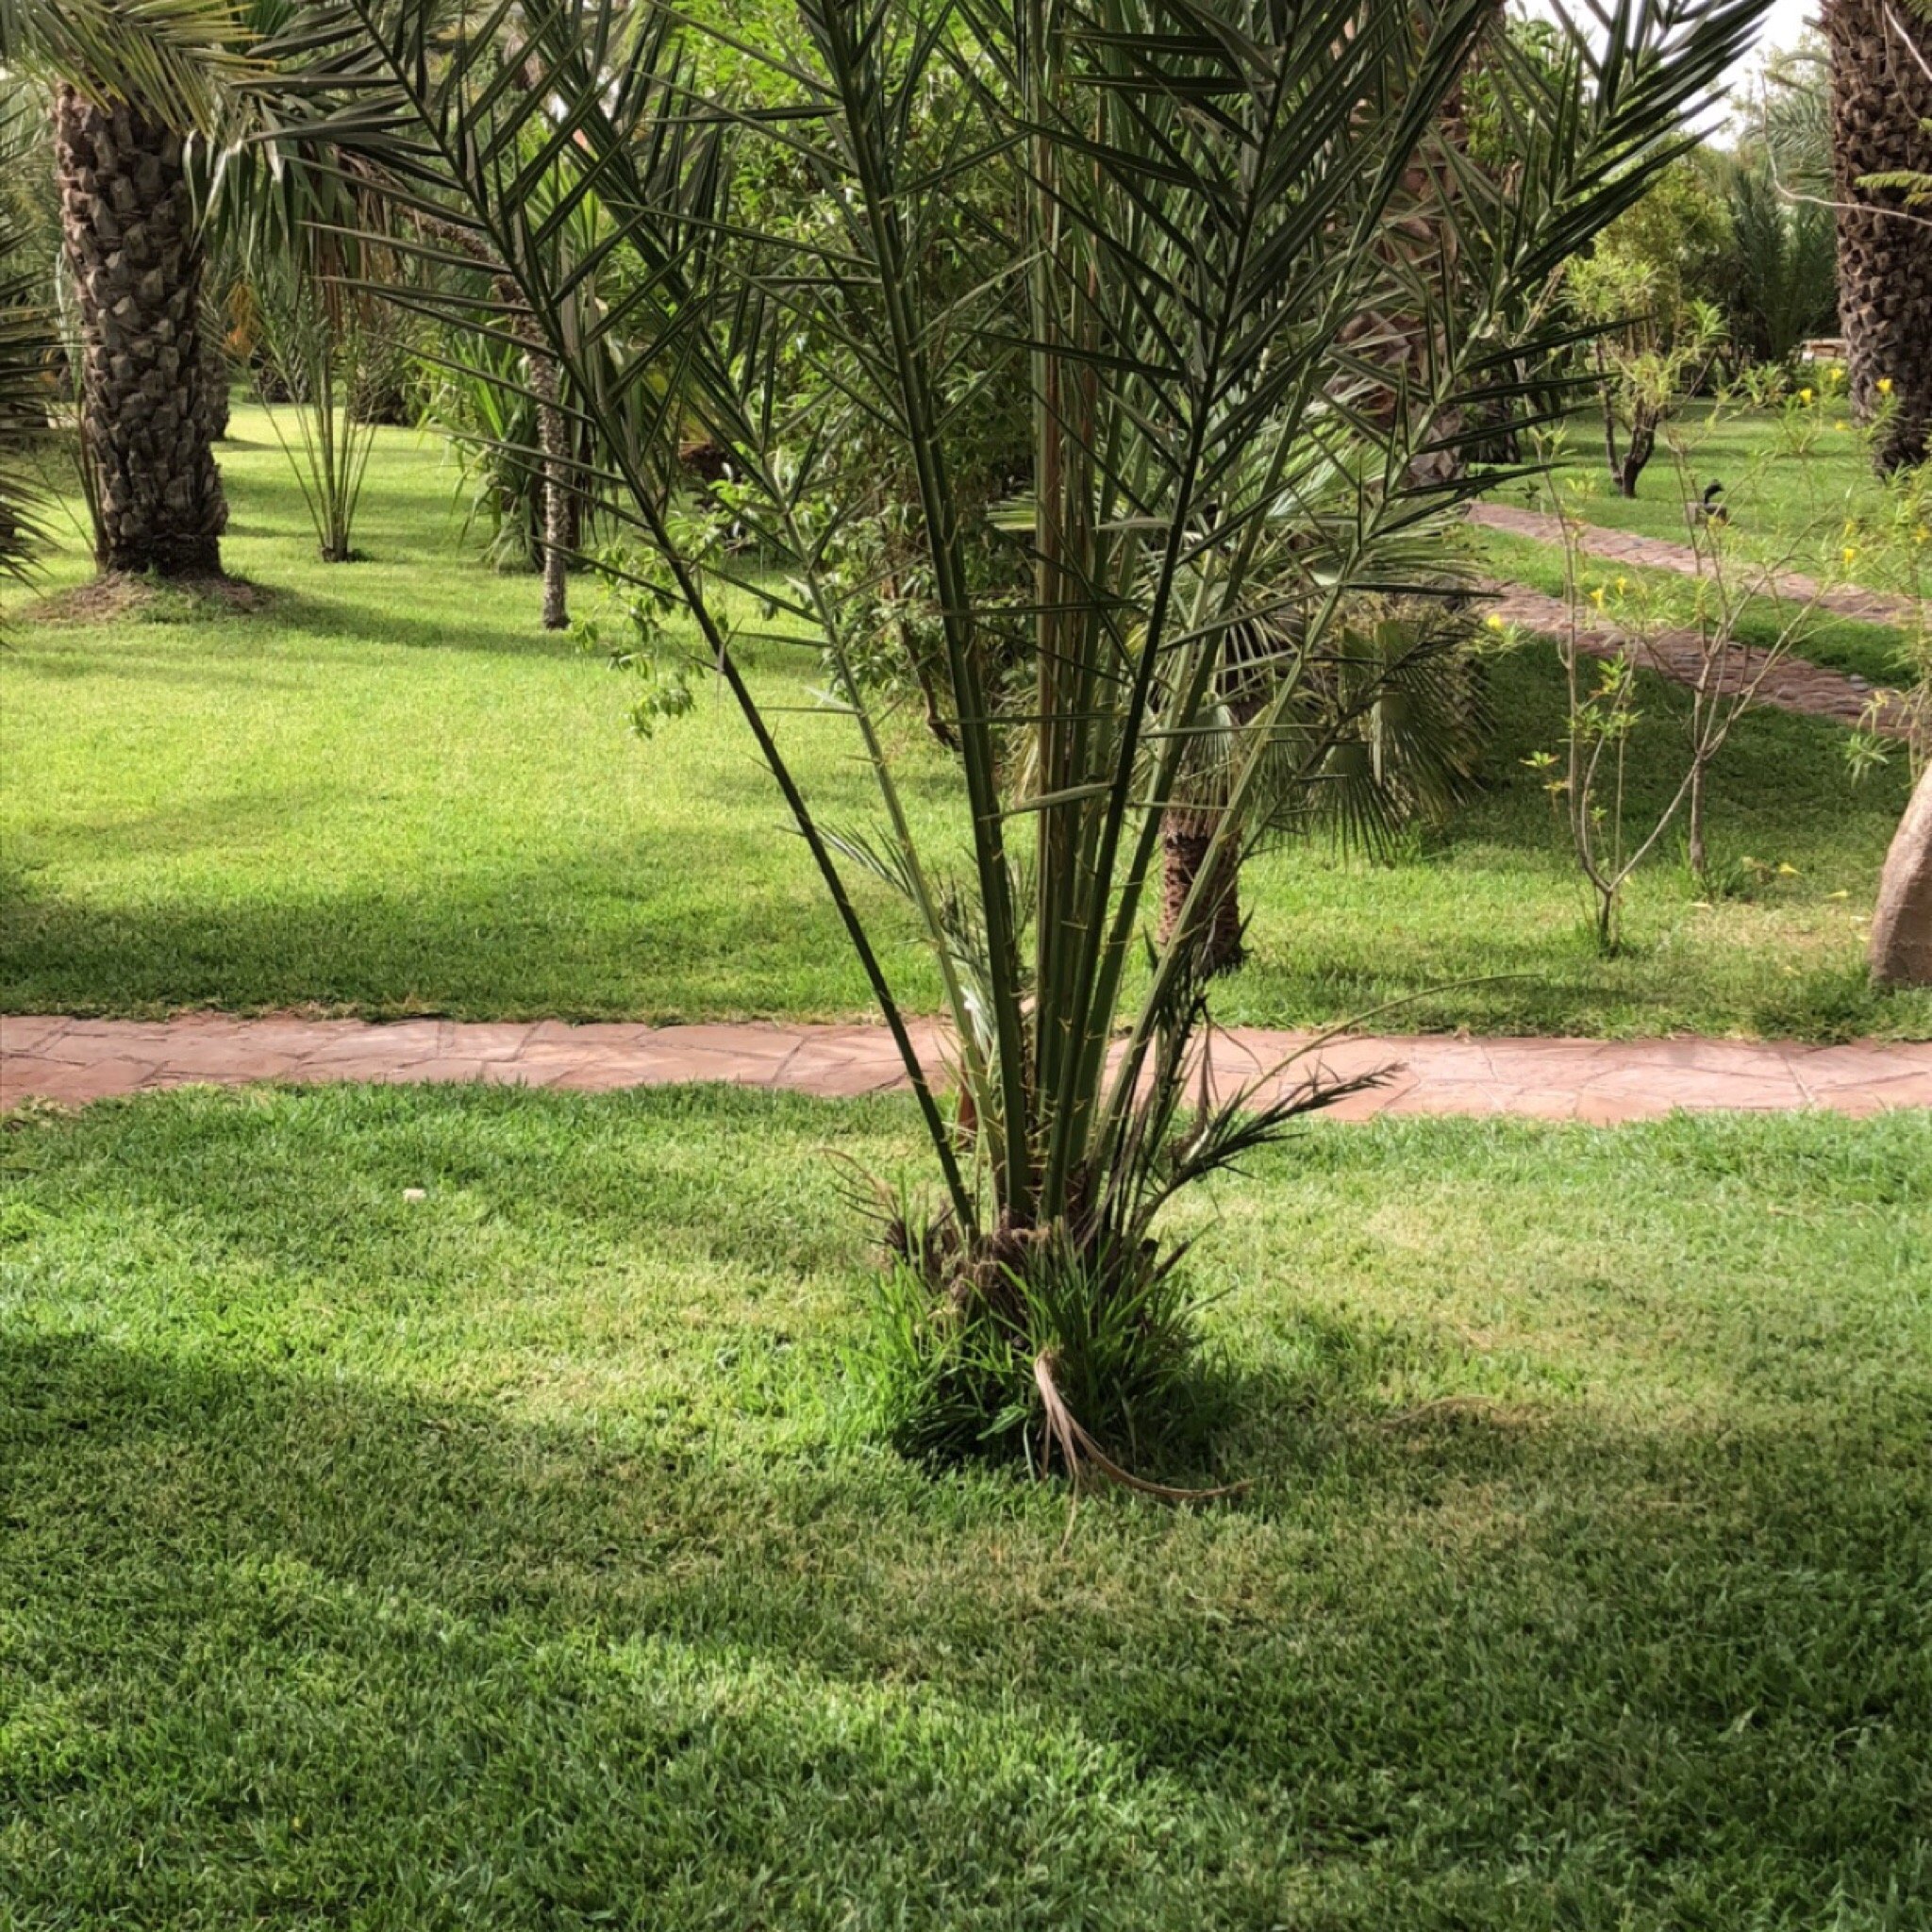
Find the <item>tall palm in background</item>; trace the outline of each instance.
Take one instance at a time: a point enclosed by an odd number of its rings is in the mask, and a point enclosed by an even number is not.
[[[1932,175],[1932,24],[1919,0],[1825,0],[1822,18],[1830,51],[1834,197],[1838,206],[1840,311],[1849,357],[1852,400],[1861,418],[1882,417],[1884,425],[1874,454],[1882,472],[1926,459],[1932,426],[1932,208],[1912,206],[1912,178]]]
[[[202,391],[211,374],[202,344],[202,243],[185,163],[188,138],[216,122],[224,89],[242,72],[233,15],[222,0],[7,0],[0,7],[0,63],[40,74],[52,83],[63,248],[78,319],[82,447],[96,511],[96,561],[103,570],[187,575],[218,572],[226,508],[209,441],[212,419]]]

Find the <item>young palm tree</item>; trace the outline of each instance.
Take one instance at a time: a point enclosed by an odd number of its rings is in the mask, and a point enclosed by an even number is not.
[[[1094,1467],[1146,1439],[1174,1392],[1187,1328],[1174,1249],[1155,1232],[1162,1204],[1329,1096],[1319,1082],[1190,1103],[1208,1037],[1204,943],[1218,868],[1288,784],[1308,782],[1416,652],[1357,678],[1346,626],[1360,599],[1441,581],[1446,529],[1471,486],[1438,457],[1525,407],[1518,372],[1567,331],[1547,298],[1566,258],[1649,187],[1678,129],[1749,42],[1762,1],[1616,0],[1603,50],[1578,32],[1560,69],[1518,76],[1520,162],[1506,184],[1462,169],[1438,130],[1492,0],[1441,0],[1419,10],[1348,0],[794,0],[741,36],[625,0],[524,0],[522,88],[499,82],[501,8],[471,29],[434,0],[325,0],[304,35],[316,126],[361,149],[424,221],[455,221],[510,275],[596,432],[605,491],[638,531],[637,578],[677,598],[697,632],[696,661],[729,687],[868,974],[925,1123],[944,1205],[898,1219],[900,1336],[913,1383],[901,1440],[958,1450],[1002,1442]],[[855,586],[835,564],[841,524],[864,507],[838,489],[840,449],[867,435],[903,451],[935,589],[946,710],[958,741],[959,815],[937,841],[916,830],[892,733],[848,660]],[[877,827],[828,827],[740,667],[739,644],[759,604],[818,632],[839,670],[833,705],[877,787]],[[1025,506],[998,506],[1032,570],[1028,592],[981,589],[959,423],[988,383],[1024,383],[1035,417]],[[956,1113],[918,1052],[854,877],[866,872],[907,895],[932,951],[950,1019]],[[1213,815],[1194,886],[1158,940],[1146,932],[1166,823],[1208,733],[1220,740]],[[657,453],[686,424],[731,461],[733,547],[694,540],[657,486]],[[1384,238],[1419,164],[1459,174],[1439,208],[1461,273],[1454,303]],[[622,294],[572,322],[587,265],[558,267],[558,225],[594,200]],[[1426,351],[1390,409],[1388,358],[1351,328],[1365,311],[1425,318]],[[741,182],[758,154],[817,184],[816,224],[774,220]],[[1224,704],[1228,641],[1240,635],[1259,704]],[[960,249],[982,253],[986,275],[961,294]],[[1309,705],[1324,684],[1354,692],[1342,707]]]
[[[1880,417],[1885,426],[1874,452],[1881,472],[1925,459],[1932,427],[1932,208],[1911,206],[1910,177],[1932,175],[1932,25],[1914,0],[1825,0],[1822,18],[1830,51],[1834,192],[1838,208],[1840,308],[1849,357],[1852,401],[1862,419]]]
[[[126,0],[66,0],[58,7],[8,0],[0,9],[0,61],[40,71],[55,83],[55,131],[64,252],[79,322],[82,436],[97,505],[97,562],[102,569],[178,575],[218,572],[225,506],[209,443],[201,331],[202,249],[184,165],[188,131],[213,124],[223,88],[240,73],[232,16],[221,0],[171,0],[161,7]]]

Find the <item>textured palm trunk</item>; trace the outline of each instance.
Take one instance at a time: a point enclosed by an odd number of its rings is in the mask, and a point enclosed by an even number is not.
[[[1842,325],[1848,348],[1852,402],[1861,421],[1890,411],[1875,454],[1881,472],[1925,459],[1932,423],[1932,231],[1925,209],[1907,209],[1905,191],[1867,189],[1859,184],[1872,175],[1932,170],[1932,25],[1911,14],[1903,0],[1825,0],[1822,17],[1831,54],[1833,133]]]
[[[63,86],[56,103],[57,158],[65,255],[75,287],[81,339],[81,429],[98,493],[97,563],[103,570],[178,575],[218,574],[226,507],[210,443],[200,327],[201,251],[184,171],[182,138],[129,105],[99,106]]]
[[[229,374],[227,360],[211,319],[205,314],[200,325],[199,356],[201,370],[200,408],[203,423],[210,443],[224,440],[228,433],[230,418]]]
[[[1165,946],[1177,931],[1189,899],[1207,863],[1219,815],[1218,811],[1174,807],[1166,811],[1162,824],[1162,901],[1158,938]],[[1198,970],[1204,977],[1234,970],[1243,959],[1243,924],[1240,897],[1241,859],[1232,841],[1226,843],[1215,862],[1218,875],[1204,889],[1195,908],[1194,926],[1200,937]]]

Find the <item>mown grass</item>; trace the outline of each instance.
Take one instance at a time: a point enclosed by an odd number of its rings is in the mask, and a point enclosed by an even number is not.
[[[1788,426],[1782,410],[1693,402],[1674,418],[1657,453],[1641,476],[1637,498],[1624,499],[1610,487],[1601,455],[1601,423],[1591,408],[1579,409],[1565,425],[1561,475],[1583,483],[1591,492],[1574,506],[1591,523],[1679,543],[1688,542],[1687,501],[1721,481],[1730,520],[1727,536],[1738,554],[1782,569],[1843,577],[1846,533],[1883,520],[1888,507],[1885,490],[1874,476],[1865,445],[1842,400],[1827,400],[1804,412],[1798,432]],[[1850,575],[1877,588],[1890,588],[1900,559],[1881,550],[1862,550]],[[1546,505],[1548,487],[1540,483],[1512,486],[1501,500]],[[1681,470],[1673,453],[1673,442],[1685,453]]]
[[[715,691],[645,744],[627,732],[627,681],[538,629],[535,581],[492,575],[462,551],[452,463],[432,441],[382,431],[357,540],[369,560],[341,567],[316,562],[293,482],[256,412],[242,409],[223,458],[236,510],[226,556],[269,599],[250,615],[164,603],[141,620],[20,625],[0,660],[0,1009],[145,1014],[187,1006],[582,1018],[843,1017],[866,1012],[867,990],[741,725]],[[1765,716],[1741,732],[1719,779],[1712,828],[1721,861],[1758,860],[1753,894],[1706,905],[1669,855],[1633,888],[1624,957],[1600,961],[1589,941],[1586,901],[1525,756],[1557,741],[1562,695],[1552,656],[1539,650],[1500,667],[1489,789],[1441,832],[1412,836],[1385,865],[1291,841],[1251,870],[1252,964],[1222,991],[1223,1017],[1253,1024],[1320,1024],[1402,1001],[1392,1025],[1574,1033],[1932,1034],[1932,998],[1874,996],[1863,986],[1863,923],[1906,792],[1903,771],[1853,787],[1837,726]],[[789,713],[780,729],[829,823],[870,825],[877,811],[839,720]],[[938,990],[900,907],[859,881],[911,1007],[931,1009]],[[763,697],[808,707],[823,681],[812,652],[767,646],[756,675]],[[911,811],[937,828],[955,796],[943,760],[905,727]],[[1674,694],[1659,687],[1633,786],[1641,804],[1672,783]],[[73,552],[57,561],[57,583],[84,574]]]
[[[1910,1932],[1932,1902],[1932,1119],[1687,1119],[1610,1133],[1460,1122],[1317,1131],[1189,1214],[1228,1423],[1204,1473],[1251,1477],[1245,1495],[1209,1507],[1090,1496],[1064,1550],[1065,1495],[1003,1474],[924,1474],[871,1442],[853,1363],[867,1295],[861,1232],[826,1180],[828,1149],[888,1174],[913,1157],[908,1108],[690,1091],[585,1098],[498,1091],[345,1090],[176,1094],[11,1124],[0,1147],[0,1924],[11,1928],[441,1927],[1224,1927]]]

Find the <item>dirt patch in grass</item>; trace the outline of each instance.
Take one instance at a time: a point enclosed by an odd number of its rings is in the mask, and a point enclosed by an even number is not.
[[[255,614],[267,608],[275,598],[272,591],[240,578],[213,575],[166,579],[112,572],[51,595],[27,607],[21,614],[23,622],[45,625],[94,625],[108,622],[192,623],[221,616]]]

